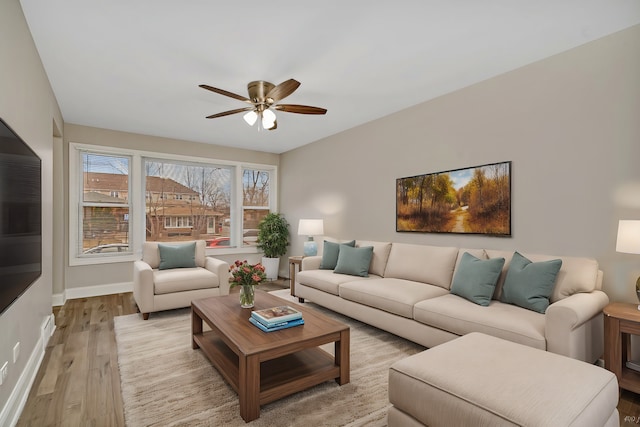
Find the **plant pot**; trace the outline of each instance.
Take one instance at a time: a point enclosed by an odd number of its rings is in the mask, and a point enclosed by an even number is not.
[[[272,258],[262,257],[262,264],[265,268],[265,274],[268,280],[272,281],[278,279],[279,264],[280,258]]]

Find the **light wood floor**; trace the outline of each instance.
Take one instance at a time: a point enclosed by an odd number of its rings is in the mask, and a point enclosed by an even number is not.
[[[56,329],[48,344],[44,357],[17,426],[62,426],[66,427],[83,426],[107,427],[125,426],[124,420],[113,318],[117,316],[132,314],[138,312],[131,292],[97,297],[67,300],[64,305],[53,309],[56,321]],[[288,280],[281,279],[262,285],[261,289],[269,291],[289,287]],[[230,291],[238,293],[238,287]]]
[[[44,358],[17,426],[125,426],[124,422],[113,318],[117,316],[136,313],[136,307],[131,293],[67,300],[63,306],[54,308],[56,323],[56,329],[48,344]]]
[[[42,363],[17,426],[83,426],[105,427],[125,426],[124,421],[113,317],[136,313],[136,307],[131,293],[70,300],[53,310],[56,318],[56,330],[49,343]],[[622,390],[618,406],[621,426],[640,423],[640,395]],[[288,287],[288,281],[281,280],[260,287],[270,290]]]

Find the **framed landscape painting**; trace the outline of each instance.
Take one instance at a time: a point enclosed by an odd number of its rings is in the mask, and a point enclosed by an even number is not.
[[[396,232],[458,233],[467,234],[481,234],[497,236],[511,236],[511,162],[502,162],[479,166],[397,179],[396,186]]]

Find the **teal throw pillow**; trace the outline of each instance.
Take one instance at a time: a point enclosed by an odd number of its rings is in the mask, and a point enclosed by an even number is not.
[[[489,305],[499,277],[505,262],[505,258],[494,258],[486,260],[482,260],[466,252],[462,256],[461,260],[456,270],[451,288],[451,293],[455,294],[479,305],[484,306]]]
[[[323,253],[321,263],[319,268],[333,270],[336,266],[340,250],[341,245],[345,245],[351,247],[355,247],[355,240],[348,242],[344,243],[340,243],[330,242],[325,240],[323,247]]]
[[[334,273],[338,273],[364,277],[368,277],[368,273],[373,253],[373,246],[369,246],[358,248],[344,245],[340,249],[339,254]]]
[[[158,244],[160,259],[159,269],[161,270],[177,268],[187,268],[196,267],[195,258],[195,254],[196,242],[186,243],[188,244],[174,245]]]
[[[562,260],[559,259],[541,262],[532,262],[517,252],[515,252],[509,266],[503,287],[501,301],[507,303],[514,304],[527,309],[541,313],[545,312],[550,303],[549,298],[552,293],[556,280],[557,275],[562,265]]]

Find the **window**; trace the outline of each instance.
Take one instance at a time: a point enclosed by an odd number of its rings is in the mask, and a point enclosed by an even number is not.
[[[165,216],[165,228],[193,228],[193,222],[191,217],[179,217],[171,216],[173,217]]]
[[[131,253],[128,247],[131,232],[129,218],[132,208],[127,198],[123,198],[121,194],[128,194],[130,185],[129,175],[131,159],[130,157],[87,152],[83,151],[80,158],[82,163],[81,198],[79,208],[81,229],[79,234],[81,238],[77,240],[77,254],[81,256],[90,256],[101,253],[120,252]]]
[[[223,217],[228,217],[231,209],[231,182],[233,168],[199,163],[186,163],[164,160],[144,158],[145,191],[156,196],[146,200],[146,240],[155,241],[180,241],[186,237],[211,241],[217,237],[230,237],[230,228],[217,226]],[[167,229],[188,228],[191,230],[180,233]]]
[[[69,153],[70,214],[69,257],[71,265],[129,261],[139,258],[142,241],[179,241],[201,239],[206,241],[209,253],[256,253],[257,224],[276,204],[276,166],[250,165],[237,162],[146,152],[134,150],[71,143]]]
[[[270,171],[250,169],[244,169],[242,174],[243,192],[243,245],[254,246],[257,244],[257,229],[260,222],[270,211],[270,196],[269,191]]]

